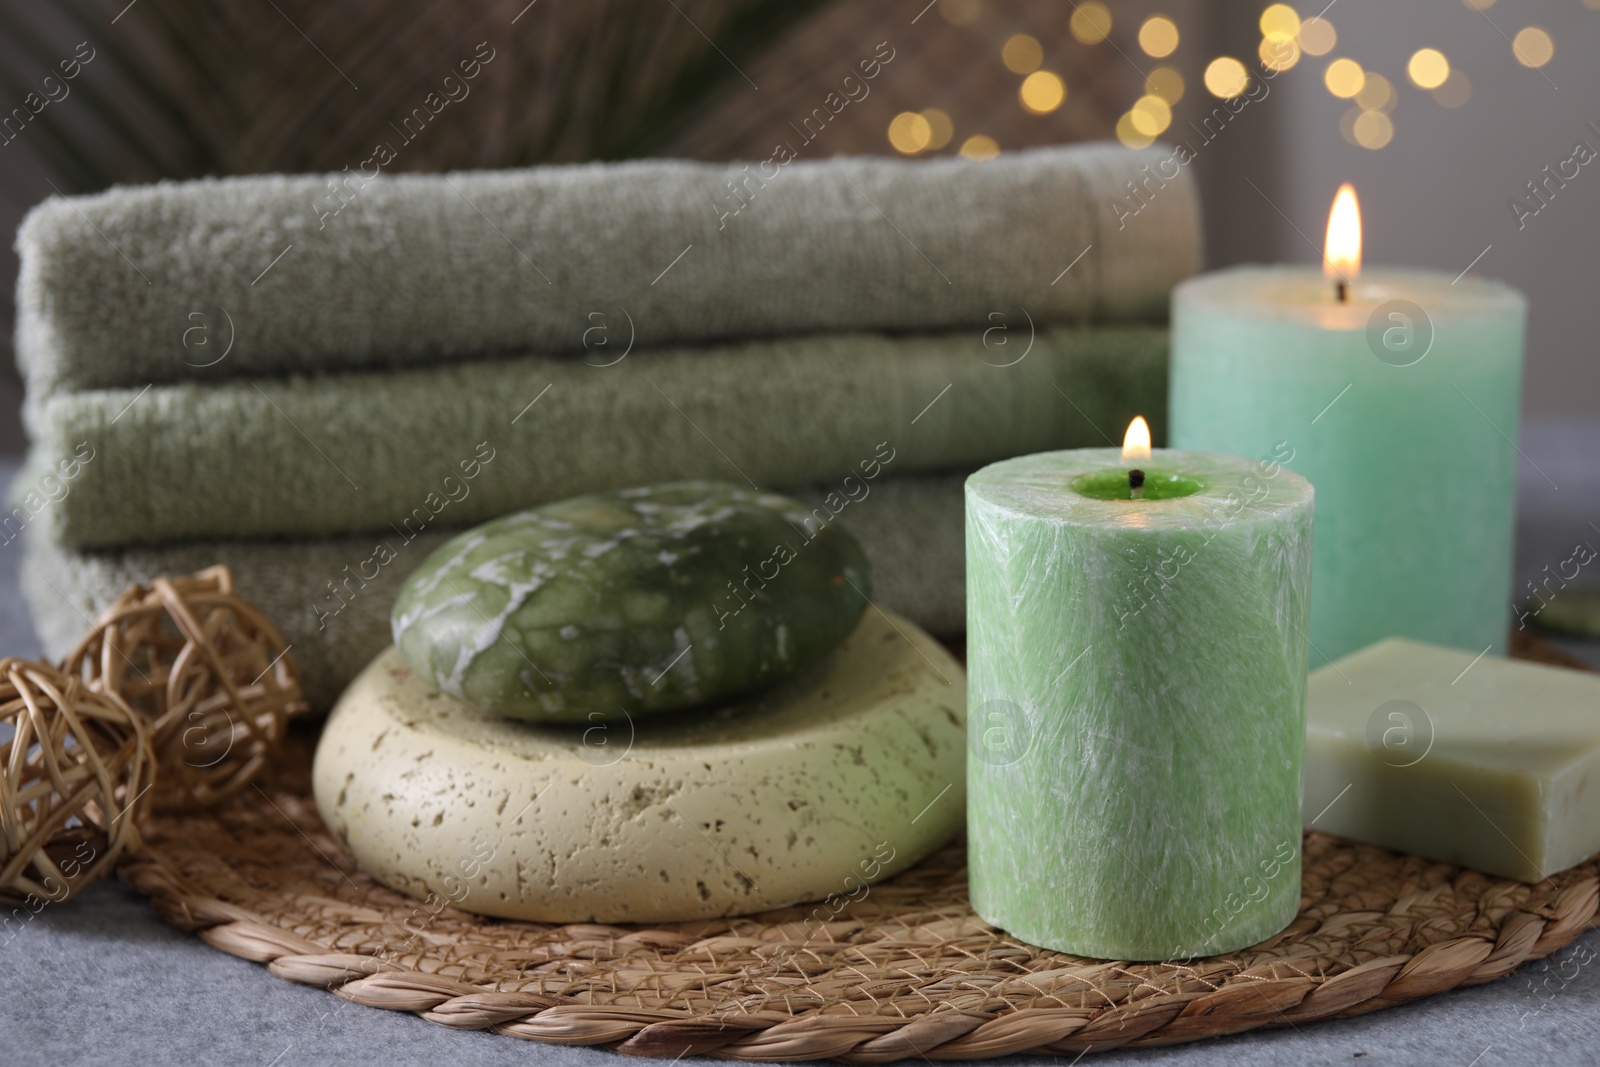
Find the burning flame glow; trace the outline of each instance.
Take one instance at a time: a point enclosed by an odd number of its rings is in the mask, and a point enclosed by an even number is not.
[[[1122,448],[1122,458],[1124,462],[1145,461],[1151,457],[1151,436],[1147,421],[1141,416],[1136,416],[1128,426]]]
[[[1324,275],[1330,278],[1340,277],[1353,280],[1360,270],[1362,250],[1361,222],[1358,202],[1353,186],[1346,182],[1338,189],[1330,212],[1325,242]]]

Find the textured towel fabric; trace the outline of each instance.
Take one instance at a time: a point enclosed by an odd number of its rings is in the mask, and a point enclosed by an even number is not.
[[[389,613],[401,581],[438,544],[455,531],[426,528],[409,541],[397,535],[296,542],[218,542],[85,553],[64,549],[29,530],[22,584],[48,656],[66,656],[92,619],[131,583],[146,583],[155,576],[187,573],[220,562],[232,567],[241,593],[273,619],[297,657],[308,698],[317,709],[327,709],[353,676],[390,642]],[[877,479],[842,507],[835,501],[837,520],[860,540],[874,569],[874,603],[902,613],[937,634],[960,634],[964,625],[963,475]],[[826,507],[835,487],[823,486],[794,494],[815,507]]]
[[[85,455],[60,501],[43,510],[51,541],[72,548],[104,548],[218,538],[316,538],[407,527],[417,521],[469,525],[506,512],[586,492],[693,477],[782,486],[833,483],[873,462],[893,476],[968,468],[1018,453],[1112,442],[1135,413],[1159,422],[1166,405],[1166,333],[1159,327],[1040,328],[1030,339],[1025,323],[1013,323],[1009,336],[949,333],[930,335],[827,335],[635,354],[608,368],[552,356],[482,361],[427,369],[60,394],[45,401],[39,442],[21,488]]]
[[[1025,308],[1036,324],[1165,318],[1169,289],[1196,268],[1199,250],[1197,200],[1187,171],[1164,181],[1152,177],[1166,150],[1089,145],[1009,154],[990,161],[941,160],[915,163],[861,158],[730,166],[661,161],[425,176],[272,176],[157,184],[41,203],[19,229],[18,358],[34,401],[60,391],[432,363],[490,352],[575,350],[606,335],[620,348],[812,332],[985,327],[993,314]],[[1118,219],[1135,183],[1145,204],[1135,218]]]

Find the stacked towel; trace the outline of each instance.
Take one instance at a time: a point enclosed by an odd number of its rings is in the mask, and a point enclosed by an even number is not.
[[[848,160],[747,169],[664,162],[428,177],[231,179],[123,190],[39,206],[21,228],[18,347],[35,450],[12,495],[24,503],[0,524],[0,541],[29,528],[27,591],[49,649],[58,656],[126,583],[224,561],[296,646],[313,701],[324,705],[388,639],[387,612],[400,579],[453,529],[574,493],[689,476],[776,487],[826,508],[863,541],[878,574],[878,600],[943,633],[963,624],[961,478],[974,467],[1024,451],[1108,443],[1134,414],[1164,412],[1166,331],[1158,325],[1171,284],[1194,269],[1198,243],[1193,189],[1171,182],[1123,227],[1114,205],[1154,156],[1095,146],[1018,154],[987,163]]]
[[[61,544],[90,548],[220,537],[316,537],[383,529],[414,513],[463,462],[495,455],[449,505],[452,523],[474,523],[520,508],[590,491],[692,476],[790,488],[836,479],[883,450],[890,475],[967,469],[1002,456],[1065,446],[1104,444],[1142,410],[1157,413],[1165,394],[1166,332],[1148,327],[1038,330],[1027,355],[1010,367],[991,366],[976,338],[953,333],[890,338],[879,335],[830,335],[639,354],[603,369],[569,359],[534,357],[373,374],[65,393],[42,402],[42,430],[32,462],[53,468],[86,448],[93,451],[62,500],[47,512],[50,536]]]
[[[1137,217],[1118,219],[1119,208],[1168,150],[1092,145],[1018,153],[978,164],[958,159],[911,163],[866,159],[728,166],[659,161],[430,176],[254,177],[153,185],[40,204],[19,229],[18,358],[31,393],[381,367],[422,366],[499,351],[578,351],[599,313],[614,312],[611,329],[642,347],[803,333],[991,328],[995,312],[1043,323],[1164,319],[1170,287],[1195,269],[1199,245],[1196,201],[1187,170],[1152,193]],[[199,348],[200,313],[212,348]]]

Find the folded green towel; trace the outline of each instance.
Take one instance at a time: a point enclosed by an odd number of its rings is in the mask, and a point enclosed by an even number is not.
[[[575,351],[609,337],[612,348],[812,332],[987,327],[992,314],[1025,310],[1037,324],[1165,318],[1169,289],[1196,268],[1199,241],[1196,197],[1187,170],[1163,180],[1154,166],[1170,152],[1090,145],[1007,154],[991,161],[902,162],[867,158],[712,165],[660,160],[443,175],[266,176],[119,188],[89,197],[47,200],[32,211],[19,231],[18,358],[34,400],[59,391],[434,363],[444,359],[503,351]],[[1136,187],[1143,206],[1135,218],[1124,207]]]
[[[1029,328],[1015,319],[1007,332],[931,335],[824,335],[635,354],[610,367],[548,357],[457,363],[429,369],[58,394],[43,401],[36,449],[17,487],[36,485],[47,471],[76,467],[60,500],[36,511],[55,543],[79,549],[229,537],[304,539],[404,527],[415,519],[467,525],[535,504],[602,489],[687,478],[712,478],[770,486],[834,483],[874,462],[894,476],[973,467],[1017,453],[1118,441],[1127,421],[1140,412],[1159,424],[1166,407],[1166,332],[1158,327]]]
[[[130,585],[223,562],[233,569],[240,593],[272,618],[297,657],[308,698],[317,709],[327,709],[347,683],[390,641],[389,613],[401,581],[433,548],[458,531],[428,526],[408,541],[401,534],[294,542],[218,542],[86,552],[68,550],[29,530],[21,582],[48,656],[66,656],[93,618]],[[964,474],[942,476],[859,478],[848,502],[838,486],[820,486],[793,494],[817,508],[827,510],[860,541],[874,569],[874,603],[903,614],[938,634],[960,634],[964,625],[964,540],[962,487]]]

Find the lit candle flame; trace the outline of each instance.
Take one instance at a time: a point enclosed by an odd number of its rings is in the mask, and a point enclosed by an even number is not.
[[[1142,416],[1136,416],[1128,426],[1122,448],[1122,458],[1124,462],[1147,461],[1151,455],[1151,436],[1148,424]]]
[[[1325,277],[1352,280],[1359,274],[1361,265],[1362,243],[1360,212],[1355,190],[1351,184],[1345,183],[1338,189],[1331,208],[1326,234],[1323,266]]]

